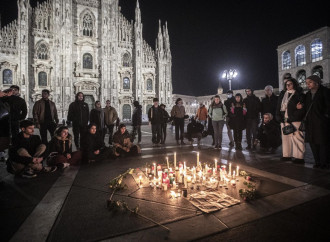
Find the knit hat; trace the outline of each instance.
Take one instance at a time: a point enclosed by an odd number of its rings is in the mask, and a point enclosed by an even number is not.
[[[321,78],[319,76],[315,75],[312,75],[308,77],[307,76],[306,80],[309,79],[317,83],[317,84],[321,84],[322,82]]]

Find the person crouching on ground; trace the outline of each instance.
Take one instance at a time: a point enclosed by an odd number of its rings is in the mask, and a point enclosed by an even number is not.
[[[20,127],[21,131],[12,141],[12,145],[9,152],[9,159],[12,165],[15,174],[19,174],[25,178],[32,178],[37,176],[36,172],[53,172],[58,168],[55,166],[51,167],[43,166],[43,161],[45,157],[46,145],[42,144],[40,136],[34,134],[34,123],[28,120],[24,120],[20,122]]]
[[[127,130],[126,129],[126,125],[124,124],[120,124],[118,130],[119,131],[116,131],[113,137],[114,147],[114,152],[116,157],[123,156],[131,155],[135,155],[139,153],[141,153],[140,147],[136,145],[133,144],[130,139],[131,138]]]
[[[281,133],[280,129],[278,125],[273,119],[273,115],[270,113],[265,113],[263,116],[263,122],[261,126],[259,127],[258,132],[257,139],[260,143],[260,147],[262,152],[266,152],[271,151],[269,152],[273,154],[275,153],[277,148],[281,145]]]
[[[71,165],[79,165],[80,162],[82,157],[81,158],[81,153],[80,151],[72,152],[72,135],[70,134],[67,126],[61,126],[55,131],[55,135],[52,138],[49,144],[49,151],[51,155],[54,154],[54,156],[50,158],[49,162],[47,163],[55,165],[64,169],[65,168]]]
[[[202,137],[202,133],[204,130],[204,125],[196,121],[194,117],[191,117],[191,121],[187,126],[187,132],[185,136],[189,141],[191,146],[193,143],[193,138],[197,138],[198,149],[199,148],[201,148],[200,143],[200,141]]]
[[[84,163],[92,163],[96,161],[100,161],[111,157],[111,150],[106,147],[104,141],[101,136],[99,132],[97,132],[97,125],[94,123],[89,123],[87,132],[81,139],[81,144],[83,160]]]

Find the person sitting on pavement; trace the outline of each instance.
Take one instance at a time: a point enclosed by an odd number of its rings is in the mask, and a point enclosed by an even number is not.
[[[83,159],[82,158],[83,163],[92,163],[96,161],[100,161],[111,157],[111,149],[105,147],[105,145],[104,141],[101,136],[97,131],[97,125],[94,123],[89,123],[87,132],[85,135],[81,137],[81,148]]]
[[[65,168],[71,165],[79,165],[80,162],[82,157],[81,156],[81,151],[78,151],[72,152],[72,135],[70,134],[67,126],[61,126],[55,131],[55,135],[52,138],[49,144],[49,150],[51,158],[50,158],[48,162],[49,164],[53,164],[64,169]]]
[[[116,157],[123,156],[131,155],[135,155],[141,153],[140,147],[138,145],[134,145],[131,141],[131,139],[130,135],[126,129],[126,125],[124,124],[120,124],[118,130],[119,131],[116,131],[113,137],[114,147],[114,152]]]
[[[265,113],[263,116],[263,122],[261,126],[259,127],[258,132],[257,139],[260,143],[260,148],[262,152],[266,152],[271,151],[269,152],[273,154],[275,153],[277,148],[281,145],[281,133],[279,125],[273,120],[273,115],[270,113]]]
[[[25,178],[32,178],[37,176],[36,172],[41,172],[39,171],[48,172],[52,172],[56,171],[57,167],[55,166],[49,167],[43,165],[43,161],[45,157],[46,153],[46,145],[42,144],[40,136],[34,134],[34,123],[28,120],[24,120],[20,122],[20,127],[21,131],[12,141],[12,145],[9,152],[9,162],[12,167],[12,170],[14,174],[20,175]]]
[[[204,130],[204,125],[196,121],[194,117],[191,117],[191,121],[187,126],[187,132],[185,135],[188,140],[189,140],[191,146],[193,143],[193,138],[197,138],[197,140],[198,148],[202,148],[200,146],[200,141],[202,137],[202,133]]]

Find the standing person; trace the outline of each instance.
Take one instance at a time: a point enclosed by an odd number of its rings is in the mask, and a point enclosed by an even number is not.
[[[215,144],[214,148],[217,149],[221,149],[222,139],[222,134],[223,128],[225,124],[225,118],[227,114],[227,112],[223,109],[226,108],[221,101],[220,97],[221,96],[217,95],[214,98],[214,100],[210,106],[209,111],[209,116],[210,116],[212,120],[212,124],[214,132],[214,138]]]
[[[49,152],[51,153],[55,153],[55,156],[50,159],[48,163],[52,165],[55,165],[60,167],[64,169],[65,168],[71,165],[79,165],[81,160],[81,151],[78,151],[72,152],[72,137],[67,126],[61,126],[55,131],[55,135],[52,138],[49,144]]]
[[[215,143],[214,136],[214,130],[212,124],[212,117],[211,119],[210,115],[208,115],[208,123],[207,121],[208,125],[207,130],[208,135],[211,135],[212,137],[212,147]],[[211,105],[208,108],[208,114],[211,106]],[[213,101],[213,96],[211,99],[211,104]]]
[[[265,113],[263,116],[263,121],[260,127],[259,126],[257,140],[260,141],[260,145],[261,151],[267,152],[270,151],[270,153],[274,154],[275,153],[277,148],[281,145],[281,134],[279,125],[273,120],[273,115],[270,113]]]
[[[235,97],[233,96],[233,92],[232,90],[228,90],[227,93],[227,98],[224,102],[224,104],[226,107],[227,113],[229,113],[231,109],[232,104],[235,100]],[[228,136],[230,141],[229,145],[230,147],[234,146],[234,142],[232,132],[229,126],[229,120],[230,118],[228,114],[226,117],[226,125]]]
[[[266,97],[262,98],[261,105],[261,115],[263,115],[266,113],[271,113],[274,118],[276,115],[276,111],[278,100],[278,96],[276,96],[273,92],[273,88],[271,85],[267,85],[264,90],[265,92],[265,96]]]
[[[12,95],[8,97],[8,102],[10,106],[10,121],[11,135],[13,139],[17,134],[18,134],[20,129],[19,126],[20,121],[24,120],[26,118],[27,114],[27,105],[24,99],[20,97],[20,92],[19,94],[20,89],[17,85],[13,85],[9,87],[12,91]]]
[[[200,103],[200,107],[198,108],[195,118],[196,122],[197,121],[199,120],[201,124],[205,127],[206,127],[208,115],[208,111],[203,103]]]
[[[247,112],[247,110],[243,101],[242,95],[238,92],[235,96],[235,100],[232,104],[231,109],[229,114],[230,118],[229,125],[232,130],[233,128],[234,138],[236,150],[242,150],[242,144],[241,146],[242,140],[242,135],[243,131],[246,127],[246,121],[245,117]]]
[[[112,145],[113,139],[113,133],[114,127],[116,123],[118,118],[118,114],[115,108],[111,106],[110,100],[107,100],[106,103],[106,107],[104,108],[105,116],[105,123],[109,131],[109,145]]]
[[[181,98],[178,98],[175,103],[171,111],[171,118],[172,116],[175,124],[175,136],[177,144],[178,145],[180,144],[179,141],[180,140],[181,140],[181,145],[185,145],[184,140],[183,142],[184,126],[184,121],[186,113],[185,112],[185,107],[183,106],[183,102]]]
[[[330,129],[330,90],[322,85],[321,79],[317,75],[313,75],[306,78],[306,83],[309,90],[306,95],[306,106],[305,110],[307,110],[306,117],[306,135],[305,142],[309,142],[315,161],[314,168],[330,169],[330,158],[329,154],[330,144],[330,135],[329,137]]]
[[[165,104],[161,104],[160,106],[163,112],[163,117],[162,121],[163,120],[161,124],[161,144],[165,144],[167,133],[167,124],[169,121],[170,116],[169,115],[165,108],[166,108],[166,105]]]
[[[153,146],[159,146],[159,144],[161,140],[161,124],[163,121],[163,111],[159,106],[159,102],[158,98],[153,98],[153,106],[149,109],[148,114],[149,124],[151,124],[152,132],[152,140]]]
[[[133,102],[134,108],[132,117],[133,133],[133,140],[134,140],[137,133],[138,137],[138,144],[142,143],[141,142],[142,137],[141,133],[142,117],[142,107],[137,100]]]
[[[42,99],[41,99],[34,104],[33,109],[33,117],[36,127],[39,128],[42,142],[47,145],[48,143],[47,135],[47,131],[49,131],[51,139],[54,135],[54,133],[59,122],[57,111],[55,103],[50,100],[49,99],[49,90],[45,89],[43,90],[42,91]]]
[[[9,120],[10,112],[10,107],[6,99],[8,95],[8,93],[0,90],[0,161],[5,161],[5,156],[4,151],[9,148],[10,140],[10,124],[9,126],[10,118]],[[10,89],[9,95],[12,95],[12,91]]]
[[[104,140],[106,130],[105,119],[105,114],[104,109],[101,108],[101,103],[100,101],[96,101],[95,104],[95,108],[91,110],[90,115],[90,123],[95,123],[97,127],[97,130],[101,138]]]
[[[78,150],[80,147],[80,137],[85,134],[89,119],[89,109],[88,105],[84,100],[84,95],[82,92],[78,92],[75,97],[75,101],[70,104],[68,113],[67,120],[72,123],[74,138],[74,142]]]
[[[257,134],[258,126],[260,118],[261,104],[260,99],[253,94],[253,90],[250,88],[246,88],[245,91],[247,95],[247,96],[243,101],[247,110],[246,119],[246,135],[248,147],[247,145],[246,149],[251,151],[251,147],[254,151],[256,149],[255,142],[256,137],[257,139]],[[250,145],[252,144],[253,146]]]
[[[284,126],[291,124],[295,127],[296,131],[293,133],[286,135],[284,135],[282,130],[282,149],[283,155],[281,160],[286,161],[292,160],[292,156],[294,158],[293,162],[298,163],[304,163],[304,154],[305,150],[304,137],[303,132],[299,131],[299,127],[304,117],[304,110],[302,106],[304,102],[304,95],[296,79],[292,78],[284,79],[284,88],[280,94],[277,107],[276,116],[277,121],[281,123],[281,131]]]

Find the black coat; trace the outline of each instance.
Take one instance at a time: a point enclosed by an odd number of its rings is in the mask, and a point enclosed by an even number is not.
[[[277,96],[273,93],[269,98],[267,95],[262,99],[261,104],[261,114],[264,115],[266,113],[271,113],[275,119],[276,114],[276,110],[278,101],[278,96]]]
[[[231,107],[234,109],[234,113],[231,111],[230,111],[228,116],[230,117],[229,121],[228,125],[229,124],[230,129],[237,130],[244,130],[246,127],[246,115],[244,115],[243,108],[241,104],[235,103],[235,107]]]
[[[81,139],[81,149],[83,153],[83,161],[85,162],[89,160],[95,160],[97,156],[93,153],[97,150],[101,150],[105,146],[104,142],[99,134],[100,133],[92,134],[89,132],[87,132]]]
[[[96,109],[92,109],[90,113],[90,123],[94,123],[96,124],[97,130],[98,132],[102,132],[102,129],[103,131],[105,121],[101,122],[101,111]],[[102,125],[103,123],[103,127],[101,127]],[[104,120],[104,115],[103,118]]]
[[[149,120],[151,123],[152,124],[159,124],[163,123],[163,112],[162,107],[161,109],[159,105],[156,109],[153,105],[149,110],[148,112],[148,116]]]
[[[12,145],[9,150],[9,154],[10,160],[14,161],[15,162],[26,164],[32,163],[33,158],[32,157],[36,151],[38,146],[42,144],[40,137],[41,136],[35,135],[31,135],[29,139],[24,137],[22,132],[21,132],[15,137],[14,137],[12,141]],[[31,156],[31,157],[24,157],[18,155],[17,152],[20,148],[22,148],[26,149]]]
[[[277,123],[273,120],[270,121],[270,122],[266,124],[262,123],[260,127],[258,129],[258,137],[257,135],[258,141],[259,139],[261,143],[261,147],[269,148],[274,147],[272,148],[276,148],[281,145],[281,132],[279,124]]]
[[[302,92],[296,91],[293,96],[290,100],[287,107],[288,111],[288,123],[293,122],[302,121],[304,117],[305,113],[305,108],[300,109],[300,110],[296,108],[296,107],[299,102],[303,104],[304,104],[305,100],[305,96]],[[284,123],[284,117],[285,113],[284,111],[280,111],[282,102],[285,93],[284,89],[280,94],[279,96],[276,113],[276,121],[279,122]]]
[[[200,123],[195,122],[197,121],[194,121],[190,122],[187,126],[187,133],[190,134],[202,133],[204,129],[204,126]]]
[[[72,138],[70,134],[68,134],[67,138],[64,140],[62,140],[60,136],[53,136],[49,144],[49,152],[56,152],[61,155],[72,154]]]
[[[244,98],[243,102],[246,106],[247,111],[246,118],[247,119],[259,119],[259,114],[261,111],[261,104],[260,99],[253,94],[250,96],[246,96],[248,97]]]
[[[8,137],[10,136],[9,127],[9,115],[8,115],[4,117],[0,120],[0,137]],[[6,110],[10,112],[10,107],[8,103],[7,104],[6,99],[1,98],[0,101],[0,105]]]
[[[83,101],[80,101],[76,100],[69,105],[69,109],[67,119],[68,121],[72,121],[72,125],[78,127],[83,127],[88,125],[89,117],[89,109],[88,104]]]
[[[229,112],[232,104],[233,103],[235,102],[235,97],[234,96],[224,101],[224,104],[226,107],[227,112]]]
[[[140,105],[136,107],[135,108],[133,112],[132,119],[132,125],[134,126],[138,126],[142,124],[142,106]]]
[[[7,97],[7,102],[9,103],[10,107],[10,116],[11,122],[13,122],[23,120],[26,118],[27,114],[27,106],[25,100],[18,96],[12,95],[9,97]]]
[[[307,115],[306,120],[306,134],[305,141],[315,144],[330,144],[330,89],[327,88],[321,85],[315,94],[312,101],[312,95],[310,91],[307,92],[306,97],[306,101],[305,105],[307,111],[311,104],[312,105],[310,110]]]
[[[163,111],[163,122],[161,123],[166,124],[170,121],[170,117],[168,113],[165,109],[161,110]]]

